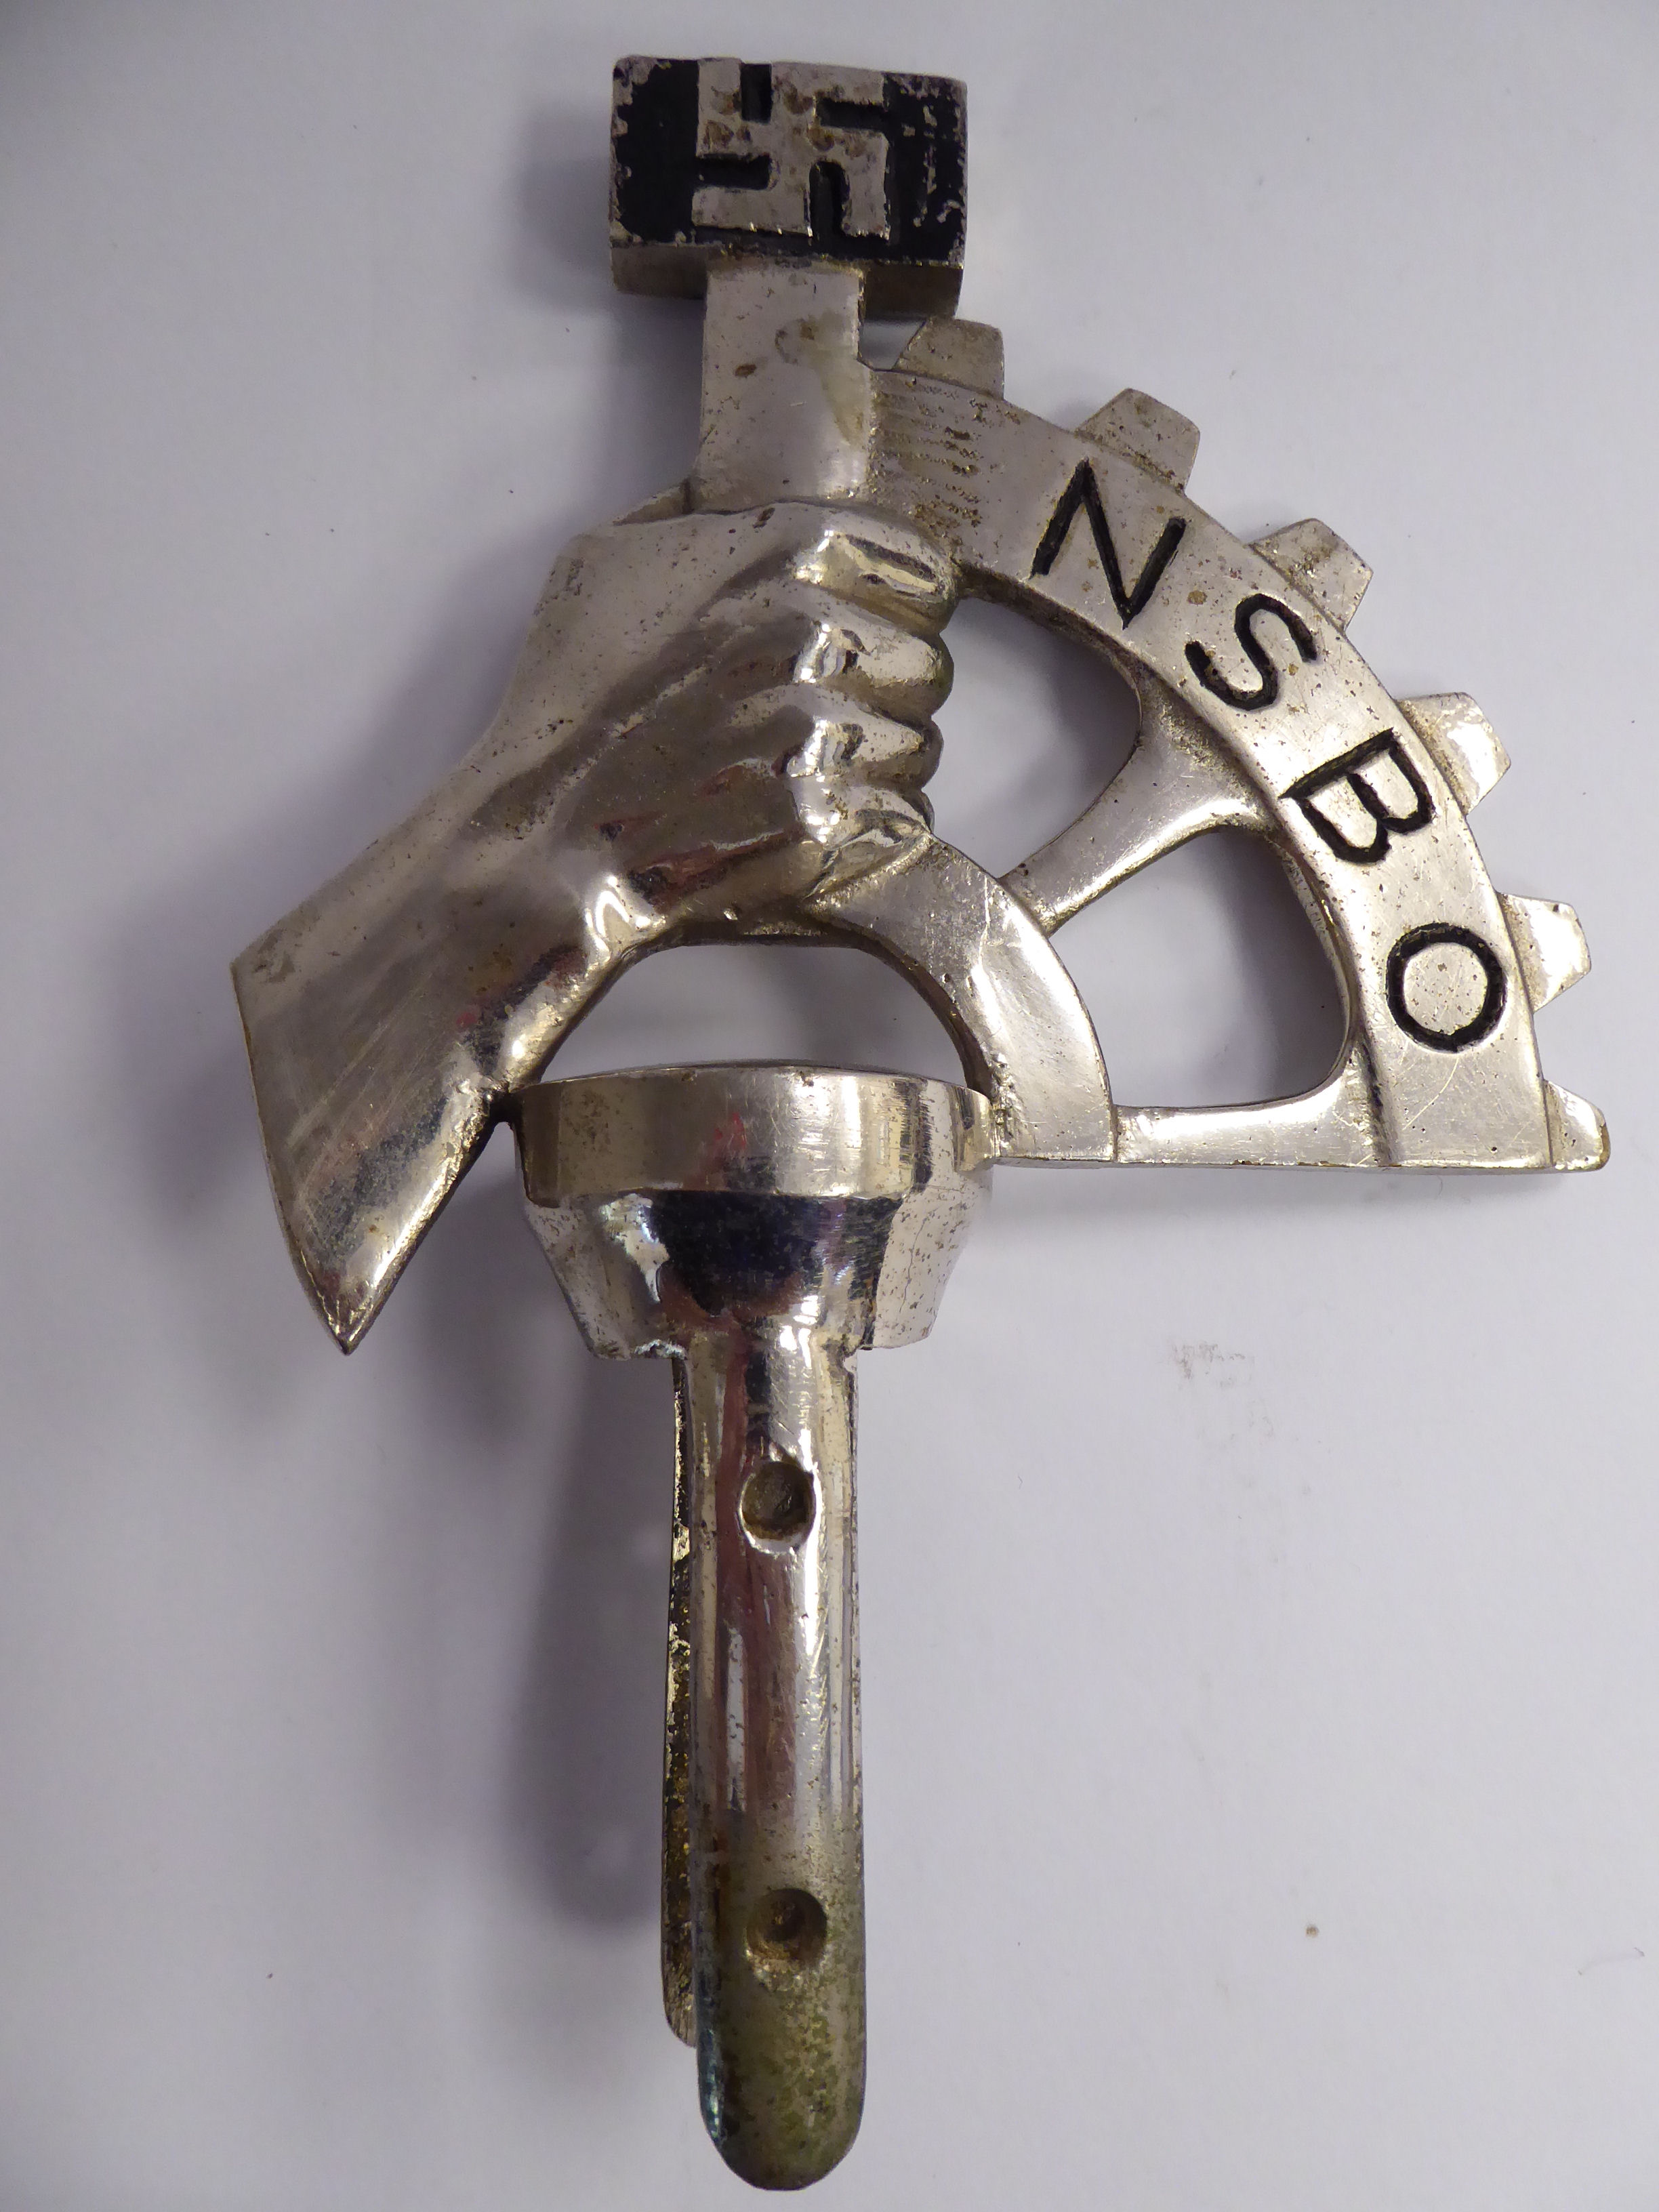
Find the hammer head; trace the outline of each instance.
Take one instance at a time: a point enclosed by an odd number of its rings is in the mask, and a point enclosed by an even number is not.
[[[610,230],[613,276],[623,291],[702,297],[710,261],[735,252],[785,262],[850,265],[864,275],[866,310],[878,316],[950,314],[959,295],[965,227],[965,92],[957,80],[812,64],[625,57],[614,67]]]

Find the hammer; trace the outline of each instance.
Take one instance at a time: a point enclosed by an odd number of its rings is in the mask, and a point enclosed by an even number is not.
[[[853,1357],[924,1334],[994,1158],[1110,1157],[1113,1109],[1091,1023],[1036,919],[1015,896],[934,836],[919,789],[939,743],[927,716],[950,683],[939,633],[957,589],[955,565],[881,496],[875,380],[859,349],[866,310],[953,332],[964,228],[963,88],[952,81],[814,66],[630,58],[614,72],[611,216],[613,270],[623,289],[706,297],[701,441],[688,483],[613,527],[581,538],[556,566],[496,723],[417,811],[250,947],[234,965],[277,1206],[304,1281],[343,1349],[355,1346],[495,1121],[514,1122],[531,1218],[591,1347],[673,1358],[680,1383],[665,1790],[663,1954],[668,2018],[697,2049],[703,2117],[727,2163],[760,2186],[799,2187],[830,2169],[857,2133],[865,2081],[864,1935],[854,1537]],[[629,962],[664,944],[759,934],[859,941],[885,955],[927,995],[960,1047],[972,1089],[854,1070],[712,1067],[546,1083],[538,1079],[561,1038]]]
[[[864,1948],[854,1528],[854,1352],[923,1334],[988,1174],[987,1108],[978,1094],[913,1080],[836,1071],[695,1069],[541,1086],[526,1094],[517,1119],[531,1215],[588,1342],[602,1352],[668,1351],[678,1374],[678,1444],[665,1781],[663,1952],[665,2004],[676,2031],[697,2045],[703,2117],[723,2156],[750,2181],[776,2188],[815,2180],[846,2152],[860,2124],[865,2077]],[[611,220],[612,273],[623,290],[705,297],[701,439],[686,496],[695,509],[738,514],[785,501],[859,501],[868,491],[874,395],[860,350],[863,315],[949,315],[959,291],[964,227],[964,92],[954,81],[816,66],[633,58],[614,70]],[[647,1267],[629,1263],[648,1212]]]

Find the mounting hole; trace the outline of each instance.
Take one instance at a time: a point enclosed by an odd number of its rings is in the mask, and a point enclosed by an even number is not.
[[[799,1545],[811,1530],[817,1511],[816,1487],[811,1475],[794,1460],[782,1454],[770,1453],[754,1468],[743,1485],[739,1500],[739,1514],[747,1534],[760,1541]]]
[[[771,1889],[759,1899],[750,1913],[746,1940],[750,1963],[762,1976],[781,1971],[802,1971],[816,1966],[823,1954],[828,1934],[827,1918],[821,1903],[809,1893],[797,1887]]]

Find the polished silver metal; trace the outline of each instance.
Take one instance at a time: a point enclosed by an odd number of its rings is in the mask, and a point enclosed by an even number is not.
[[[596,1352],[671,1356],[678,1375],[678,1591],[665,1756],[664,1981],[670,2021],[697,2045],[702,2106],[710,2133],[733,2169],[760,2186],[795,2187],[827,2172],[850,2146],[862,2109],[865,2073],[864,1925],[858,1705],[853,1356],[860,1349],[914,1342],[931,1328],[950,1267],[987,1186],[993,1146],[987,1103],[975,1093],[914,1077],[789,1066],[667,1068],[550,1083],[526,1092],[515,1115],[528,1211],[578,1324]]]
[[[738,2170],[778,2186],[824,2172],[852,2140],[864,2075],[849,1359],[859,1347],[921,1333],[991,1161],[1523,1170],[1599,1167],[1608,1152],[1601,1115],[1541,1074],[1533,1018],[1589,964],[1571,908],[1493,887],[1468,820],[1509,764],[1497,734],[1463,694],[1393,697],[1347,637],[1370,570],[1325,524],[1309,519],[1245,544],[1188,499],[1199,433],[1175,410],[1128,390],[1068,430],[1006,401],[1001,334],[953,317],[965,220],[963,89],[948,80],[809,66],[628,58],[614,76],[611,239],[619,285],[706,299],[700,444],[685,483],[570,547],[556,564],[495,724],[414,813],[249,948],[234,966],[278,1209],[304,1282],[342,1346],[354,1346],[498,1120],[516,1120],[532,1218],[589,1341],[605,1352],[665,1352],[682,1375],[665,1802],[664,1987],[671,2020],[696,2038],[710,2131]],[[1115,1103],[1094,1027],[1054,943],[1066,921],[1143,867],[1219,827],[1259,836],[1280,860],[1327,948],[1347,1018],[1327,1079],[1302,1096],[1200,1109]],[[543,1084],[561,1041],[629,963],[667,945],[758,937],[860,944],[896,966],[939,1012],[963,1059],[963,1089],[842,1071],[711,1068]],[[962,595],[994,599],[1081,640],[1134,687],[1140,726],[1128,762],[1068,829],[1000,880],[934,835],[925,794],[951,671],[944,631]],[[872,311],[924,316],[891,369],[864,359],[862,323]],[[773,1272],[750,1275],[737,1223]]]

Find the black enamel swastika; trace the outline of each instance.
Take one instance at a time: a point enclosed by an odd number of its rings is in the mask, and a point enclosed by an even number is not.
[[[799,89],[791,65],[631,57],[617,64],[612,89],[611,240],[615,273],[627,289],[700,293],[709,254],[732,249],[763,252],[781,258],[819,258],[854,263],[866,270],[872,307],[877,313],[950,312],[959,285],[965,230],[965,99],[962,84],[949,78],[897,73],[868,73],[881,98],[850,101]],[[798,220],[753,229],[737,213],[744,191],[760,194],[779,182],[780,150],[810,178]],[[723,155],[699,149],[700,79],[735,70],[738,88],[733,150]],[[876,190],[885,221],[876,228],[849,207],[849,183],[871,157],[854,149],[873,139],[884,152]],[[718,187],[734,219],[719,223],[699,220],[696,202]]]

